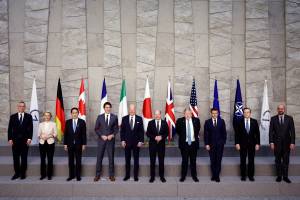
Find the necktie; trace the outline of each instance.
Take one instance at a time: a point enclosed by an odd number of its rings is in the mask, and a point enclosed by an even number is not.
[[[131,117],[130,122],[130,126],[132,131],[134,127],[133,126],[133,117]]]
[[[73,123],[73,130],[75,134],[76,128],[76,122],[74,118]]]
[[[216,119],[214,119],[214,127],[216,127],[217,126]]]
[[[283,125],[284,124],[283,121],[283,116],[280,116],[280,124]]]
[[[157,121],[157,125],[156,126],[158,134],[159,132],[159,121]]]
[[[20,120],[19,118],[20,124],[22,124],[23,120],[23,116],[21,112],[20,116]]]
[[[249,135],[250,128],[249,124],[249,120],[247,118],[246,123],[246,130]]]
[[[109,120],[108,122],[109,115],[106,115],[106,117],[105,122],[108,127],[109,124]]]
[[[187,120],[187,124],[188,122],[187,127],[187,133],[188,141],[188,145],[191,145],[191,135],[190,124],[190,120]]]

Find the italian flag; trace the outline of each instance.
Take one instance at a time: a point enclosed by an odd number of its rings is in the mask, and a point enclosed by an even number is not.
[[[122,122],[122,118],[127,115],[128,115],[127,101],[126,92],[126,87],[125,80],[122,81],[122,86],[120,96],[119,110],[118,115],[118,120],[119,126],[120,126]]]
[[[61,142],[64,134],[65,126],[65,117],[63,101],[62,91],[61,87],[60,78],[58,81],[57,91],[56,106],[56,112],[55,121],[57,129],[57,137],[60,144]]]

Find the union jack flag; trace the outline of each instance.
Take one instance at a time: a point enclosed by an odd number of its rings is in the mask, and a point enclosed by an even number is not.
[[[165,119],[168,125],[169,129],[168,141],[170,141],[173,137],[175,134],[175,117],[174,106],[172,93],[170,80],[168,83],[168,89],[166,101],[165,114]]]

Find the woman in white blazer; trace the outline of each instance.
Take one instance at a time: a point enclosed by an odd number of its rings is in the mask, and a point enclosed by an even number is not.
[[[42,180],[48,176],[48,180],[52,180],[53,170],[53,158],[55,146],[55,139],[57,136],[57,131],[56,124],[52,121],[51,120],[52,116],[51,112],[44,112],[43,117],[44,121],[39,124],[38,136],[39,138],[39,144],[41,163],[40,169],[41,175],[40,180]],[[48,163],[47,168],[46,170],[46,155]]]

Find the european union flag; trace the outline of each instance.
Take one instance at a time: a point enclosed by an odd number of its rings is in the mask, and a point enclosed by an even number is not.
[[[220,110],[219,102],[218,97],[218,93],[217,80],[215,80],[214,89],[214,97],[213,104],[213,108],[216,108],[218,110],[219,114],[219,117],[221,115]]]
[[[240,84],[239,80],[237,80],[237,84],[235,98],[234,110],[233,121],[233,127],[236,132],[237,125],[240,120],[243,119],[243,105],[241,91]]]

